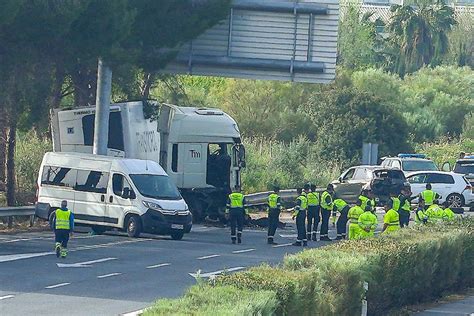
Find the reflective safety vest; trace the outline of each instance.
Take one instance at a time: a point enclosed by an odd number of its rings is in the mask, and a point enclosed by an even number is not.
[[[280,208],[280,203],[278,202],[279,198],[280,198],[278,194],[274,193],[273,193],[268,196],[268,202],[269,208],[274,209]]]
[[[332,210],[333,202],[332,196],[330,195],[328,191],[324,191],[321,196],[321,200],[320,203],[322,208],[326,210],[330,211]]]
[[[389,233],[392,232],[396,231],[400,229],[399,214],[393,209],[391,209],[385,214],[384,219],[384,224],[387,224],[388,226],[385,232]]]
[[[358,224],[359,216],[364,213],[364,211],[361,207],[356,205],[356,206],[351,207],[348,213],[348,218],[351,224]]]
[[[56,218],[55,223],[55,229],[71,230],[70,229],[70,221],[71,211],[69,210],[65,211],[61,209],[57,209],[55,213]]]
[[[308,206],[318,206],[319,204],[319,194],[316,192],[311,192],[307,194]]]
[[[455,213],[449,208],[445,208],[443,211],[443,220],[447,221],[451,221],[454,220],[455,216]]]
[[[299,209],[302,210],[306,210],[308,205],[308,200],[306,196],[302,194],[303,195],[301,195],[296,199],[300,201]]]
[[[400,199],[397,197],[391,197],[392,202],[393,204],[392,209],[396,211],[398,211],[400,208]]]
[[[443,220],[444,211],[439,205],[435,204],[433,204],[426,210],[426,214],[431,222],[438,222]]]
[[[230,205],[227,205],[231,208],[243,208],[244,206],[244,196],[243,194],[238,192],[234,192],[229,195]]]
[[[405,211],[410,212],[411,208],[411,205],[409,199],[405,199],[404,203],[402,204],[400,209]]]
[[[369,203],[369,198],[363,195],[361,195],[360,194],[359,199],[361,202],[361,206],[360,206],[365,212],[366,207]]]
[[[428,217],[425,212],[422,208],[418,208],[415,212],[415,222],[419,224],[420,224],[424,223],[428,221]]]
[[[340,199],[335,199],[333,203],[335,208],[335,210],[339,211],[340,212],[342,211],[344,207],[348,205],[344,200]]]
[[[378,220],[376,215],[369,211],[365,212],[359,216],[358,220],[358,224],[363,230],[370,229],[371,232],[375,231],[377,224]]]
[[[420,193],[421,198],[424,200],[426,206],[431,206],[434,202],[436,195],[436,194],[434,191],[430,190],[425,190]]]

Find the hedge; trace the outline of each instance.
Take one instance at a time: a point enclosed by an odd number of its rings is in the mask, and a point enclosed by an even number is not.
[[[297,254],[287,256],[279,267],[271,267],[267,265],[251,268],[243,272],[220,276],[212,283],[202,283],[190,288],[182,298],[159,300],[144,315],[341,315],[361,315],[361,301],[364,295],[363,282],[368,282],[369,288],[367,295],[369,315],[379,315],[407,305],[427,301],[440,296],[445,292],[474,286],[474,220],[467,218],[454,223],[427,227],[413,227],[394,234],[364,240],[339,242],[322,248],[305,250]]]

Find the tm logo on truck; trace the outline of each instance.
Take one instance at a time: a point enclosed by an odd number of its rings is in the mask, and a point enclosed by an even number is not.
[[[191,157],[191,158],[195,159],[199,159],[201,158],[201,154],[200,152],[193,149],[189,150]]]

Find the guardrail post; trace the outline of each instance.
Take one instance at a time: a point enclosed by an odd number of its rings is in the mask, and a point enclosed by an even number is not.
[[[367,316],[368,309],[367,300],[368,284],[367,282],[363,282],[364,296],[363,294],[362,305],[361,316]]]
[[[32,227],[34,226],[35,219],[35,215],[30,215],[30,222],[29,226]]]
[[[13,216],[9,216],[8,219],[8,228],[12,228],[13,224]]]

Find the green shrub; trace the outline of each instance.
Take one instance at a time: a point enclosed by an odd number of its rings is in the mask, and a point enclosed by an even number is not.
[[[219,286],[197,285],[190,288],[182,298],[176,299],[164,299],[159,301],[153,306],[145,311],[144,316],[159,315],[189,315],[198,316],[217,315],[221,316],[230,315],[273,315],[276,309],[277,303],[275,292],[271,291],[259,291],[239,289],[232,286]]]

